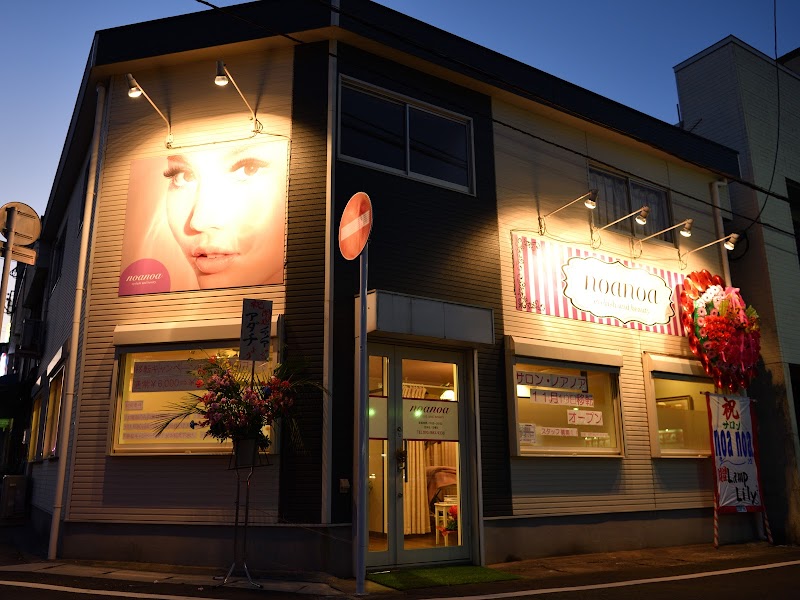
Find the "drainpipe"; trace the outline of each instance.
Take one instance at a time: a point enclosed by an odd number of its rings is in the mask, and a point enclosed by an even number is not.
[[[726,181],[716,181],[711,184],[711,190],[714,221],[716,234],[716,238],[723,238],[725,234],[720,203],[720,186],[727,185]],[[718,246],[723,272],[723,278],[727,286],[731,286],[731,280],[728,256],[727,252],[723,245],[719,244]]]
[[[102,84],[97,84],[97,101],[88,175],[86,186],[83,221],[81,236],[74,302],[73,319],[70,340],[70,346],[65,373],[64,403],[61,409],[64,417],[60,420],[65,425],[61,428],[58,446],[64,454],[59,458],[48,552],[48,559],[55,559],[57,555],[66,473],[69,451],[70,432],[73,425],[72,415],[75,392],[75,379],[84,291],[91,219],[94,209],[94,196],[101,130],[105,108],[106,90]]]

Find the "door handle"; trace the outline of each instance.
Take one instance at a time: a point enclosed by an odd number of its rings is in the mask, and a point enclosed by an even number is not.
[[[408,472],[407,449],[407,440],[403,440],[403,449],[397,449],[395,456],[397,463],[398,471],[403,473],[403,479],[406,484],[408,481]]]

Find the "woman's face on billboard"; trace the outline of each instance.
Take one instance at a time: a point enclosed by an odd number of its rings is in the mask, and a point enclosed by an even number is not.
[[[263,143],[259,144],[215,148],[191,153],[170,155],[164,175],[169,182],[166,194],[166,209],[169,226],[185,257],[195,272],[201,289],[277,283],[282,282],[283,268],[287,156],[285,143]]]

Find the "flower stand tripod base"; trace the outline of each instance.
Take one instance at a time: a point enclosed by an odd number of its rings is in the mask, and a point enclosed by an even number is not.
[[[257,439],[253,438],[235,439],[231,462],[236,473],[236,489],[234,531],[234,560],[224,577],[214,577],[222,580],[218,586],[222,586],[229,582],[234,571],[240,562],[249,583],[260,590],[263,586],[252,579],[246,562],[247,546],[247,535],[249,515],[249,504],[250,484],[254,469],[257,464],[259,456]],[[240,472],[245,469],[249,469],[245,481],[245,498],[242,548],[239,552],[239,531],[240,527],[239,518],[240,494],[242,482]]]

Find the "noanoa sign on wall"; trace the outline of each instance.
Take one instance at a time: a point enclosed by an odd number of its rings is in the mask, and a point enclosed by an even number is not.
[[[647,325],[667,324],[675,313],[672,304],[672,291],[662,278],[643,269],[628,267],[617,261],[611,263],[605,262],[593,257],[585,258],[572,257],[563,267],[565,287],[564,294],[575,307],[601,317],[613,317],[624,323],[637,321]]]
[[[682,284],[685,275],[656,267],[602,254],[594,250],[561,244],[548,239],[512,233],[512,239],[516,310],[682,337],[685,331],[678,319],[675,289]]]

